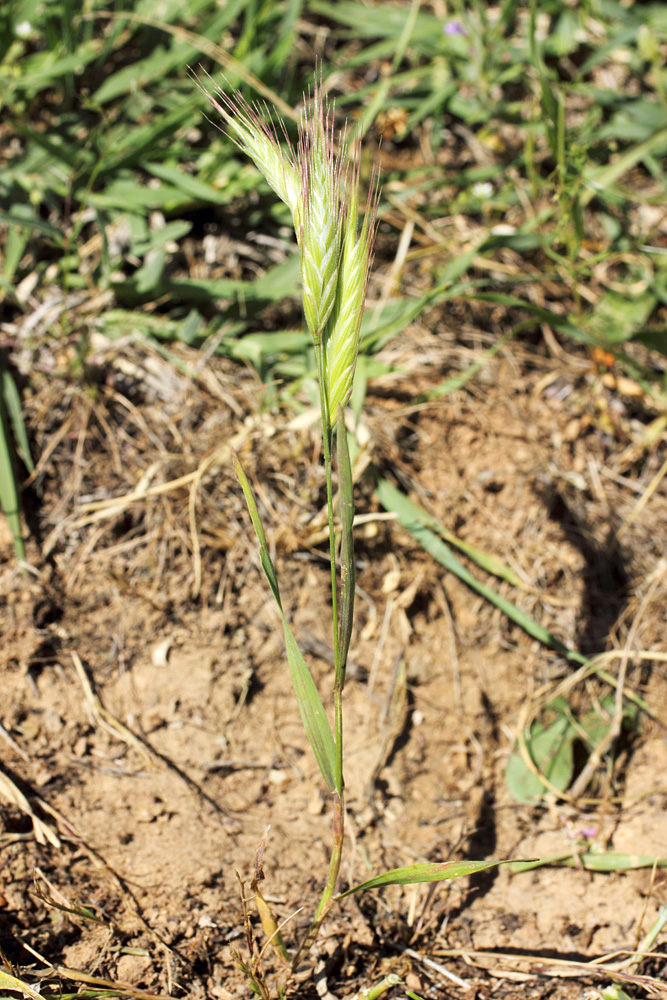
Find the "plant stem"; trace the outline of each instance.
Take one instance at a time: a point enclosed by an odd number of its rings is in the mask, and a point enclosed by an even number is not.
[[[336,757],[335,775],[336,787],[333,796],[333,813],[332,846],[328,876],[317,910],[308,934],[298,949],[292,965],[295,969],[303,952],[312,945],[319,931],[320,926],[330,907],[341,865],[344,834],[343,761],[343,733],[342,690],[337,682],[334,687],[334,722]],[[317,359],[318,383],[320,397],[324,461],[326,477],[330,554],[334,665],[335,674],[338,678],[340,658],[335,536],[334,527],[331,444],[332,438],[329,422],[325,377],[324,345],[320,342],[315,347]]]
[[[332,435],[329,425],[330,416],[328,410],[324,368],[325,369],[324,346],[321,341],[316,347],[323,442],[323,449],[326,479],[330,554],[334,665],[335,677],[339,677],[340,659],[336,560],[332,476],[332,460],[331,451]],[[335,770],[336,790],[342,801],[343,791],[343,737],[342,692],[337,681],[334,686],[334,733],[336,753],[336,765]]]
[[[339,658],[337,593],[336,554],[334,523],[331,446],[332,437],[329,425],[329,417],[325,379],[324,345],[321,341],[316,347],[319,395],[320,399],[324,462],[325,466],[327,497],[330,553],[333,638],[334,665],[337,671]],[[338,749],[338,740],[336,735],[337,751]]]
[[[334,893],[341,863],[344,832],[344,805],[342,796],[335,791],[333,798],[334,811],[333,816],[333,840],[328,879],[314,918],[309,937],[313,934],[313,940],[321,923],[329,909],[331,904],[331,898]]]
[[[298,949],[292,961],[292,973],[296,970],[303,954],[310,949],[318,934],[321,925],[331,907],[341,863],[344,834],[344,804],[342,796],[334,791],[333,800],[334,805],[333,828],[333,839],[328,878],[314,918],[308,933]]]

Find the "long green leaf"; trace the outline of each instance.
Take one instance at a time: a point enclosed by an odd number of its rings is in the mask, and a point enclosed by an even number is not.
[[[289,669],[294,690],[303,724],[316,759],[329,790],[333,792],[336,787],[335,776],[335,747],[331,728],[313,678],[300,650],[283,610],[276,573],[270,555],[264,531],[251,488],[237,455],[233,453],[236,474],[243,491],[256,535],[258,539],[262,566],[282,619]]]
[[[588,852],[580,854],[569,853],[560,855],[549,856],[538,860],[511,862],[511,872],[516,873],[531,870],[538,867],[553,865],[572,867],[580,867],[587,870],[600,872],[625,871],[648,868],[667,868],[667,858],[661,857],[613,852],[598,853]]]
[[[656,148],[664,147],[667,142],[667,129],[663,128],[644,141],[626,151],[606,165],[590,173],[586,179],[587,190],[582,193],[581,202],[584,207],[601,192],[606,190]]]
[[[515,572],[495,557],[461,540],[419,506],[411,501],[387,480],[379,480],[376,485],[376,494],[382,505],[387,509],[397,513],[402,524],[408,518],[413,522],[418,522],[431,528],[449,543],[463,552],[474,562],[487,572],[505,580],[516,587],[522,587],[522,582]]]
[[[23,417],[20,395],[13,377],[9,371],[3,368],[0,363],[1,384],[0,388],[13,431],[14,437],[20,457],[30,473],[34,472],[34,464],[32,458],[26,429]]]
[[[425,863],[406,866],[391,870],[357,885],[340,894],[337,898],[341,899],[354,893],[370,889],[393,885],[406,885],[433,882],[452,879],[469,875],[488,869],[510,863],[507,861],[462,861],[458,862]]]
[[[335,684],[337,690],[343,690],[346,664],[352,632],[355,589],[355,575],[353,533],[354,505],[352,472],[345,424],[342,409],[339,405],[337,428],[337,447],[341,535],[341,549],[340,553],[341,573],[341,603],[339,641],[339,660]]]
[[[448,570],[452,572],[472,589],[498,608],[512,621],[537,640],[567,658],[584,665],[611,686],[616,687],[616,679],[584,655],[569,647],[510,601],[476,579],[439,536],[425,526],[424,522],[431,523],[430,516],[384,479],[376,483],[376,494],[384,508],[397,514],[400,523],[423,547],[437,561]],[[655,719],[655,711],[642,699],[630,690],[624,694],[643,711]]]

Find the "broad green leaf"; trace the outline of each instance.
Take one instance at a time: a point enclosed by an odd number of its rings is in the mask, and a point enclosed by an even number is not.
[[[147,255],[143,264],[134,274],[132,278],[133,289],[141,296],[146,296],[152,293],[158,298],[161,279],[167,262],[167,256],[164,246],[154,250]]]
[[[66,54],[56,49],[46,53],[38,53],[34,56],[25,58],[21,65],[22,71],[21,75],[11,81],[12,87],[23,90],[38,92],[54,85],[58,79],[71,73],[82,73],[86,65],[98,57],[103,43],[101,38],[96,38],[82,43],[73,54]]]
[[[182,192],[191,199],[198,202],[225,204],[228,200],[228,195],[180,169],[178,165],[171,163],[147,163],[144,168],[156,177]]]
[[[191,198],[187,196],[179,189],[163,183],[158,187],[151,187],[143,182],[126,175],[120,174],[99,192],[93,192],[90,197],[91,204],[98,209],[120,209],[138,213],[144,213],[151,209],[161,209],[170,212],[183,208],[191,202]]]
[[[638,296],[634,296],[616,291],[606,291],[596,304],[593,312],[580,318],[579,323],[582,329],[598,344],[603,347],[612,347],[632,339],[636,332],[644,326],[654,309],[657,301],[656,296],[649,290]]]
[[[656,133],[667,125],[667,112],[662,102],[657,102],[644,98],[625,101],[608,123],[600,128],[598,135],[599,141],[608,142],[616,139],[626,142],[643,142],[650,139]]]
[[[184,66],[195,58],[201,47],[180,40],[177,33],[163,45],[158,45],[146,58],[135,60],[106,79],[94,94],[92,99],[99,104],[104,104],[124,94],[147,90],[150,84],[169,78],[178,67]],[[198,24],[197,36],[190,36],[201,41],[208,39],[218,42],[228,25],[236,18],[246,5],[248,0],[228,0],[221,9],[216,11],[215,15],[204,22],[200,20],[204,11],[211,6],[210,0],[199,0],[188,3],[188,21]],[[182,21],[182,15],[180,10],[174,19],[177,25]]]
[[[452,879],[466,876],[498,866],[508,864],[508,861],[462,861],[458,862],[425,863],[406,866],[391,870],[357,885],[340,894],[336,898],[341,899],[354,893],[371,889],[392,885],[407,885],[433,882]]]
[[[32,230],[39,232],[52,239],[62,241],[62,231],[41,219],[28,217],[21,212],[21,214],[11,211],[7,213],[0,211],[0,224],[4,224]]]
[[[667,129],[663,128],[645,141],[625,151],[606,165],[588,173],[585,180],[587,190],[582,193],[581,201],[583,208],[600,192],[606,191],[621,177],[629,171],[639,162],[656,150],[667,147]]]
[[[526,746],[537,769],[558,791],[565,791],[571,783],[574,768],[573,753],[573,743],[577,736],[577,732],[566,715],[559,715],[551,725],[544,727],[537,724],[533,726],[530,736],[526,740]],[[548,788],[528,766],[517,749],[511,755],[508,762],[505,775],[509,790],[515,800],[521,803],[533,803],[542,798]]]
[[[108,149],[99,176],[107,176],[124,167],[142,163],[146,156],[150,155],[162,141],[172,141],[175,133],[185,124],[185,120],[189,117],[194,121],[198,115],[194,96],[188,103],[181,102],[144,123],[128,129],[127,120],[110,131],[108,137]]]
[[[272,333],[250,333],[245,336],[221,345],[233,358],[249,361],[256,369],[260,370],[267,359],[285,357],[304,353],[312,347],[312,338],[306,330],[299,331],[283,331]]]
[[[160,345],[161,341],[174,341],[185,340],[192,332],[195,322],[202,327],[198,339],[204,340],[213,330],[203,324],[203,317],[193,309],[184,320],[159,315],[120,309],[114,309],[101,314],[96,319],[96,327],[108,337],[113,339],[131,334],[136,337],[151,339],[157,349],[163,351],[168,360],[179,369],[183,363],[174,355],[167,352]],[[236,339],[245,328],[245,323],[226,326],[220,353],[226,353],[225,341],[228,336],[232,344],[236,343]]]
[[[574,776],[574,743],[580,741],[584,744],[587,752],[591,753],[601,744],[608,734],[615,705],[615,696],[610,694],[601,700],[600,709],[595,708],[576,718],[569,703],[563,698],[557,698],[545,708],[552,716],[554,711],[558,713],[556,718],[547,725],[540,721],[533,723],[525,740],[525,746],[539,774],[535,773],[527,764],[519,749],[515,749],[509,758],[505,776],[511,794],[518,802],[527,803],[538,801],[552,787],[564,792],[569,786]],[[622,725],[627,729],[632,727],[636,720],[637,706],[625,702],[623,709]],[[543,776],[549,784],[541,780],[539,775]]]
[[[247,281],[228,279],[175,279],[169,282],[169,288],[180,297],[195,300],[214,300],[218,298],[241,298],[246,302],[261,300],[268,302],[279,301],[297,293],[299,285],[300,268],[298,255],[294,254],[284,262],[272,268],[261,277],[253,281]],[[278,336],[278,333],[264,335],[268,338]]]
[[[132,242],[131,249],[132,254],[137,257],[143,257],[152,250],[163,246],[168,242],[178,240],[191,231],[192,223],[187,220],[174,220],[167,223],[161,228],[155,229],[146,234],[143,238]]]
[[[340,509],[341,537],[340,561],[341,567],[341,599],[339,641],[339,661],[335,684],[337,690],[343,690],[346,664],[352,632],[355,589],[355,574],[353,532],[354,506],[353,481],[345,423],[342,409],[339,405],[337,427],[337,449]]]
[[[304,728],[325,781],[330,791],[336,791],[335,770],[335,747],[331,728],[318,691],[282,608],[277,576],[270,555],[263,527],[251,488],[237,455],[233,453],[236,474],[243,491],[255,532],[259,542],[261,563],[282,619],[289,668],[293,686]]]
[[[447,40],[442,31],[443,24],[441,20],[429,13],[419,12],[415,18],[410,6],[418,8],[414,5],[395,7],[384,4],[377,6],[364,6],[350,0],[338,0],[334,3],[326,0],[310,0],[309,8],[334,20],[353,28],[356,38],[370,37],[377,38],[389,37],[399,41],[405,32],[406,25],[414,16],[414,25],[412,31],[413,40],[443,40],[443,46]]]

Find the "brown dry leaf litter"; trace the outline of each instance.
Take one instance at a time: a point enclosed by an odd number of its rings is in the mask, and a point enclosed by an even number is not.
[[[290,690],[276,614],[259,569],[248,521],[228,460],[230,443],[238,447],[261,500],[289,612],[324,692],[331,684],[325,561],[317,541],[324,498],[315,431],[290,427],[290,414],[261,412],[261,388],[250,373],[213,358],[193,383],[144,346],[96,344],[96,391],[56,378],[35,382],[26,413],[41,464],[26,500],[35,573],[22,577],[15,570],[9,537],[2,535],[3,696],[1,717],[3,771],[37,816],[4,790],[0,807],[4,875],[0,905],[3,951],[30,982],[31,948],[45,961],[153,992],[224,999],[249,995],[229,952],[244,945],[236,870],[248,874],[257,843],[269,823],[265,892],[280,920],[305,907],[286,927],[287,937],[308,923],[326,867],[330,810]],[[481,357],[493,341],[462,306],[457,337],[436,312],[386,349],[396,373],[375,382],[362,420],[370,460],[458,536],[508,562],[525,584],[519,592],[496,580],[497,589],[565,641],[589,653],[617,651],[605,664],[615,676],[627,645],[625,682],[663,717],[667,702],[664,556],[667,538],[664,435],[646,450],[642,435],[654,414],[646,400],[641,422],[615,374],[597,374],[589,357],[560,349],[557,359],[526,343],[509,343],[465,390],[418,407],[412,399]],[[514,803],[503,778],[521,710],[544,685],[555,685],[574,670],[433,562],[403,529],[380,515],[367,478],[357,489],[358,610],[346,704],[349,831],[342,877],[348,882],[399,864],[439,858],[537,857],[578,851],[584,846],[666,856],[667,750],[662,725],[643,717],[639,733],[623,743],[613,773],[600,766],[579,802],[549,800],[539,809]],[[319,988],[345,998],[391,971],[424,997],[465,995],[443,968],[471,985],[465,996],[578,997],[591,976],[549,958],[579,962],[608,953],[630,954],[667,900],[664,872],[599,873],[547,867],[516,876],[503,869],[451,884],[395,888],[347,901],[330,921],[321,944]],[[589,676],[571,692],[572,699],[587,704],[611,690]],[[97,923],[47,903],[57,897],[92,910]],[[315,982],[307,979],[297,988],[299,997],[317,996]],[[641,971],[660,976],[665,961],[653,957]],[[50,889],[36,894],[32,879],[37,866]],[[198,356],[179,346],[180,356],[196,368]]]

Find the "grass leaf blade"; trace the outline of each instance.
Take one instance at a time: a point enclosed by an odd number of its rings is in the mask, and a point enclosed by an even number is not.
[[[474,562],[487,572],[505,580],[515,587],[522,587],[522,582],[516,573],[494,556],[461,540],[419,506],[411,501],[387,480],[379,480],[376,486],[376,494],[384,507],[397,513],[402,524],[406,516],[410,516],[412,520],[430,528],[456,548],[463,552]]]
[[[557,866],[576,867],[599,872],[625,871],[649,868],[667,868],[667,858],[648,855],[641,855],[613,852],[588,852],[584,853],[554,855],[531,861],[521,861],[511,862],[511,873],[518,873],[546,866]]]
[[[0,507],[7,518],[12,536],[15,553],[19,561],[25,561],[25,549],[22,534],[20,512],[20,503],[14,467],[11,429],[2,397],[0,395]]]
[[[233,452],[235,470],[244,494],[255,532],[259,542],[261,563],[282,619],[288,663],[292,682],[303,725],[324,779],[330,791],[335,791],[335,747],[331,728],[317,688],[282,608],[277,576],[268,548],[264,531],[252,490],[237,455]]]
[[[408,885],[448,880],[473,874],[490,868],[510,863],[507,861],[457,861],[451,862],[415,864],[391,870],[357,885],[340,894],[337,898],[341,899],[354,893],[370,889],[393,885]]]
[[[0,366],[0,372],[2,379],[0,387],[13,431],[18,452],[24,464],[30,473],[34,472],[35,468],[30,449],[28,437],[23,417],[21,400],[16,383],[10,371]]]
[[[282,613],[282,606],[277,577],[269,552],[263,527],[251,487],[235,451],[232,452],[236,475],[242,488],[253,526],[259,542],[260,550],[260,558],[263,569],[275,600]]]
[[[446,569],[453,573],[473,590],[500,609],[507,617],[531,636],[568,659],[589,667],[594,673],[612,686],[616,687],[616,680],[589,658],[569,647],[513,603],[474,577],[439,536],[424,525],[434,520],[386,480],[378,480],[375,491],[384,509],[397,514],[399,522],[424,548],[434,558]],[[650,716],[655,718],[655,712],[647,703],[633,692],[628,690],[624,695]]]

